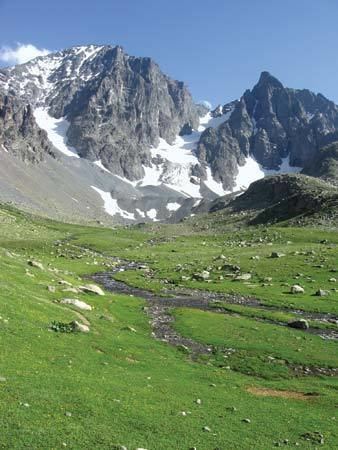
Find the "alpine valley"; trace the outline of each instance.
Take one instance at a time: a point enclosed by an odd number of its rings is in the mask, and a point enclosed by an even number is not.
[[[254,87],[233,101],[210,109],[194,102],[185,84],[167,77],[151,59],[128,56],[120,47],[88,45],[61,51],[0,71],[0,449],[15,450],[270,450],[275,448],[338,449],[338,233],[338,106],[320,94],[285,87],[269,73],[263,71]]]
[[[333,165],[337,163],[335,147],[328,150],[327,146],[338,140],[338,107],[320,94],[288,88],[267,72],[263,72],[253,89],[245,91],[241,98],[210,111],[203,105],[195,104],[185,84],[163,74],[157,64],[149,58],[128,56],[121,47],[90,45],[72,48],[34,59],[24,64],[0,70],[0,201],[14,203],[24,209],[54,218],[76,222],[131,223],[154,221],[177,221],[189,215],[202,202],[204,208],[216,198],[245,190],[251,183],[268,175],[287,173],[303,173],[335,183],[337,179]]]

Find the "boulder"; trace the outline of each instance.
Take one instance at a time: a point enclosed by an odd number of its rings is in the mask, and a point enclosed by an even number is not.
[[[44,270],[44,268],[43,264],[34,260],[29,260],[28,263],[31,267],[37,268],[41,270]]]
[[[292,285],[294,286],[291,286],[290,292],[293,294],[301,294],[305,292],[304,288],[300,287],[302,286],[296,285]]]
[[[78,322],[79,321],[75,321],[71,322],[71,324],[72,327],[74,332],[79,332],[88,333],[90,330],[89,326],[86,325]]]
[[[61,302],[62,304],[66,304],[74,306],[79,309],[89,311],[93,310],[92,309],[92,307],[86,303],[78,299],[64,298],[66,299],[62,299]]]
[[[308,329],[309,327],[308,321],[305,319],[298,319],[289,323],[288,324],[289,327],[299,329]]]
[[[80,286],[79,288],[82,292],[95,294],[98,295],[102,296],[106,294],[104,292],[99,286],[92,284],[87,284],[89,285]]]
[[[236,281],[247,281],[251,279],[252,277],[253,276],[249,273],[244,273],[240,275],[238,275],[233,279]]]

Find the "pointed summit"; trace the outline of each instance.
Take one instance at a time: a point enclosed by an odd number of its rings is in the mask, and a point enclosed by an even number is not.
[[[268,71],[263,71],[260,76],[259,80],[254,89],[257,88],[268,86],[270,86],[276,88],[282,88],[284,87],[280,81],[269,73]]]

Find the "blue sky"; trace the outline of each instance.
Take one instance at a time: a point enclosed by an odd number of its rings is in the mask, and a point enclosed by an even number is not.
[[[208,100],[214,105],[239,97],[247,88],[251,88],[257,80],[261,71],[268,70],[289,87],[306,88],[322,93],[338,103],[338,0],[135,0],[59,0],[51,2],[44,0],[0,0],[0,47],[6,46],[13,47],[18,43],[54,50],[87,43],[120,45],[130,54],[140,56],[151,56],[167,74],[186,83],[197,101]]]

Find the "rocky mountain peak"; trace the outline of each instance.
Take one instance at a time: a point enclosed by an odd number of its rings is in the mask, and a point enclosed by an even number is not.
[[[258,82],[253,89],[253,91],[258,90],[264,88],[272,88],[283,89],[283,85],[277,78],[272,75],[267,71],[263,71],[261,74]]]

